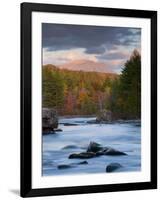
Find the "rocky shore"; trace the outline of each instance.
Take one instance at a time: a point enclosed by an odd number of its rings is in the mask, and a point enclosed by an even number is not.
[[[43,134],[51,134],[55,133],[56,130],[59,131],[61,130],[56,128],[58,128],[58,118],[57,111],[55,109],[47,108],[43,108],[42,111],[42,130]]]
[[[65,123],[58,122],[59,120],[59,118],[56,110],[52,108],[43,108],[42,111],[42,130],[43,134],[55,134],[56,132],[60,132],[63,130],[59,129],[58,128],[58,124],[61,124],[65,126],[75,126],[79,125],[76,121],[76,123],[63,122]],[[103,109],[105,110],[102,110],[98,113],[97,114],[95,119],[89,120],[85,123],[90,124],[103,124],[120,123],[136,123],[136,125],[140,126],[140,124],[141,120],[139,119],[123,120],[125,119],[113,119],[111,111],[107,110]],[[81,116],[76,116],[79,117],[83,117]]]

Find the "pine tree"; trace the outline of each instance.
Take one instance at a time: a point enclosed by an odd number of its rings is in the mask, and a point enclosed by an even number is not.
[[[123,112],[127,115],[132,118],[134,117],[136,118],[140,118],[141,106],[141,58],[140,53],[136,50],[134,50],[130,58],[125,64],[125,66],[122,72],[122,74],[120,78],[120,82],[121,98],[123,103],[122,106]]]
[[[64,99],[64,84],[62,79],[59,73],[59,72],[56,71],[54,72],[51,70],[47,68],[44,68],[43,71],[43,79],[42,83],[43,83],[42,87],[43,99],[43,107],[50,107],[59,109],[63,103]]]

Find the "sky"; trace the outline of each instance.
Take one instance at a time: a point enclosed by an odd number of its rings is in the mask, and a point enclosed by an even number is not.
[[[141,29],[137,28],[119,27],[97,26],[77,25],[42,23],[42,37],[43,59],[43,65],[48,64],[52,64],[58,66],[63,66],[67,64],[73,63],[79,60],[87,61],[91,61],[97,65],[98,63],[98,67],[103,64],[104,67],[107,72],[120,73],[125,63],[129,58],[134,49],[141,50]]]

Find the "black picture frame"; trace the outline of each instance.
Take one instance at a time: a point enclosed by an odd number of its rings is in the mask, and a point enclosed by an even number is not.
[[[48,4],[26,3],[22,3],[21,6],[21,142],[21,191],[20,193],[22,197],[30,197],[39,196],[56,195],[75,194],[92,193],[135,190],[152,189],[157,189],[157,11],[134,10],[124,9],[106,8],[90,7],[78,6],[54,5]],[[42,188],[32,189],[32,162],[31,158],[32,152],[32,145],[31,129],[32,125],[31,121],[32,113],[32,102],[31,97],[32,91],[32,81],[31,77],[32,67],[31,63],[32,59],[31,44],[32,39],[31,35],[32,13],[33,11],[42,12],[71,13],[78,14],[109,16],[133,17],[138,18],[147,18],[151,20],[151,164],[151,182],[128,183],[116,184],[101,185],[97,185],[87,186],[62,187],[56,188]]]

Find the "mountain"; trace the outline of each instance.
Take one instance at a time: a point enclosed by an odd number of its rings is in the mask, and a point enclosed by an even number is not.
[[[61,69],[66,69],[74,71],[82,71],[93,72],[93,71],[97,72],[101,72],[105,73],[112,72],[108,70],[108,68],[107,64],[100,62],[96,62],[89,60],[76,60],[62,65],[57,66]]]
[[[96,70],[92,70],[92,68],[88,70],[84,69],[86,70],[75,69],[77,68],[73,69],[69,69],[51,64],[46,64],[48,65],[43,65],[43,70],[54,71],[61,72],[65,74],[71,74],[75,76],[79,76],[80,74],[84,74],[86,76],[88,75],[92,77],[92,76],[96,76],[100,77],[97,79],[102,79],[103,77],[103,79],[107,77],[111,78],[109,79],[114,79],[118,77],[119,75],[115,73],[107,72],[108,71],[104,72],[102,72],[104,71],[100,72]]]

